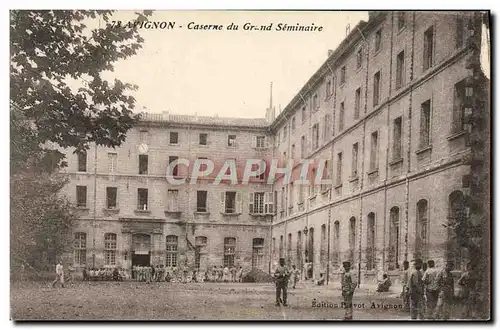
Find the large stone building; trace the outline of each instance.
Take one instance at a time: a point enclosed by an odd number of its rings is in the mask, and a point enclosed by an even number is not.
[[[342,260],[351,260],[362,281],[372,280],[381,268],[395,277],[403,261],[419,257],[441,261],[452,258],[459,269],[467,256],[456,246],[453,233],[443,225],[462,208],[470,176],[470,167],[465,160],[471,151],[467,141],[467,124],[465,110],[469,26],[467,22],[473,12],[370,12],[369,20],[354,27],[344,40],[275,119],[273,107],[267,109],[266,119],[247,119],[183,116],[169,114],[145,116],[138,126],[128,133],[126,142],[117,150],[90,149],[86,155],[68,154],[70,182],[66,192],[78,205],[80,216],[75,227],[74,265],[119,265],[127,267],[137,263],[165,264],[170,267],[186,262],[189,266],[202,268],[233,264],[248,269],[255,267],[268,271],[280,256],[302,268],[305,262],[311,262],[314,278],[329,270],[330,279],[337,280]],[[165,178],[167,166],[175,157],[193,159],[205,157],[217,161],[235,158],[237,163],[250,158],[277,158],[298,163],[299,159],[328,159],[323,177],[332,178],[333,184],[311,185],[284,184],[284,176],[271,183],[257,179],[247,185],[211,185],[212,177],[193,185],[170,186]],[[179,167],[178,177],[189,177],[191,169]],[[294,166],[293,173],[300,172],[300,166]]]

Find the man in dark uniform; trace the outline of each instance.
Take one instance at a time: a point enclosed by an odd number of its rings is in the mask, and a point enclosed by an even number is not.
[[[409,281],[410,305],[410,311],[411,319],[423,319],[424,305],[424,291],[423,274],[421,270],[423,261],[420,259],[416,259],[414,262],[414,268],[415,268],[411,274]]]
[[[280,258],[279,262],[279,266],[275,269],[274,275],[276,283],[276,306],[280,306],[280,302],[282,302],[283,306],[287,306],[287,288],[289,276],[289,272],[285,264],[285,258]],[[281,292],[283,292],[283,299],[281,299]]]
[[[343,300],[342,304],[345,310],[344,316],[344,320],[353,320],[353,306],[352,301],[354,292],[356,288],[356,281],[353,277],[352,273],[350,271],[351,265],[349,261],[345,261],[347,262],[343,262],[343,272],[341,275],[341,289]]]

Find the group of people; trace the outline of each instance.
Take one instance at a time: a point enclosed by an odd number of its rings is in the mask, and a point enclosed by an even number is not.
[[[455,264],[450,261],[446,262],[445,266],[440,269],[436,268],[433,260],[428,260],[425,265],[421,259],[416,259],[413,264],[414,268],[411,272],[409,269],[409,264],[406,260],[403,265],[403,290],[402,294],[405,307],[410,310],[411,319],[449,319],[452,307],[459,307],[461,313],[461,317],[465,319],[470,319],[475,317],[475,306],[477,306],[478,288],[477,289],[478,279],[477,273],[472,262],[467,263],[467,270],[462,273],[458,281],[459,288],[458,295],[455,295],[455,283],[452,271]],[[422,265],[426,266],[425,272]]]
[[[238,270],[235,266],[229,267],[228,266],[222,267],[213,266],[213,267],[206,270],[204,274],[204,282],[243,282],[243,268],[240,266]]]
[[[82,275],[83,281],[122,281],[129,278],[130,276],[126,270],[122,268],[118,267],[108,268],[110,267],[103,267],[101,268],[92,268],[88,271],[86,267],[82,271]]]

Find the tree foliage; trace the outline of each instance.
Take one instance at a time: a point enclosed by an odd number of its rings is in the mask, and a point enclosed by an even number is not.
[[[45,262],[52,262],[68,248],[71,230],[72,206],[60,193],[68,180],[57,171],[61,166],[65,166],[64,155],[59,148],[75,147],[76,151],[88,149],[90,143],[111,147],[119,146],[125,139],[126,133],[139,119],[132,111],[136,100],[128,93],[138,87],[116,79],[111,83],[102,78],[103,71],[113,71],[115,62],[135,55],[144,41],[134,27],[108,24],[113,14],[109,11],[32,11],[12,10],[10,14],[10,82],[11,104],[10,118],[11,140],[11,260],[15,263],[23,263],[38,269]],[[137,20],[146,20],[152,12],[137,13]],[[99,23],[95,28],[90,28],[97,19]],[[70,84],[77,81],[76,87]]]

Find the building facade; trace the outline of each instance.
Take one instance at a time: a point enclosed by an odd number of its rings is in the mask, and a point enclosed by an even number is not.
[[[163,264],[169,267],[186,266],[203,269],[213,266],[233,265],[270,271],[279,256],[303,269],[306,262],[311,264],[311,276],[316,278],[328,272],[330,280],[338,281],[342,261],[350,260],[359,274],[361,282],[374,280],[381,269],[396,278],[403,261],[416,258],[433,259],[439,264],[446,259],[454,259],[457,269],[462,267],[468,255],[456,245],[453,232],[442,225],[462,211],[464,198],[468,193],[469,165],[466,160],[471,151],[467,138],[467,126],[465,112],[468,44],[470,12],[370,12],[369,20],[358,24],[276,118],[271,104],[264,119],[247,119],[164,115],[148,115],[128,133],[126,142],[117,149],[92,148],[84,155],[77,155],[68,150],[68,173],[71,179],[65,193],[76,202],[80,213],[74,231],[75,238],[74,261],[76,266],[120,266],[128,268],[135,264]],[[284,182],[284,177],[277,178],[272,184],[257,178],[248,185],[213,185],[213,177],[205,178],[195,185],[170,186],[165,178],[167,166],[175,157],[188,159],[207,158],[219,163],[235,158],[239,172],[247,158],[275,159],[294,164],[292,173],[300,172],[299,160],[310,159],[314,164],[309,174],[316,177],[318,159],[327,160],[322,177],[333,180],[331,184],[305,185]],[[189,179],[193,169],[179,166],[174,176]]]

